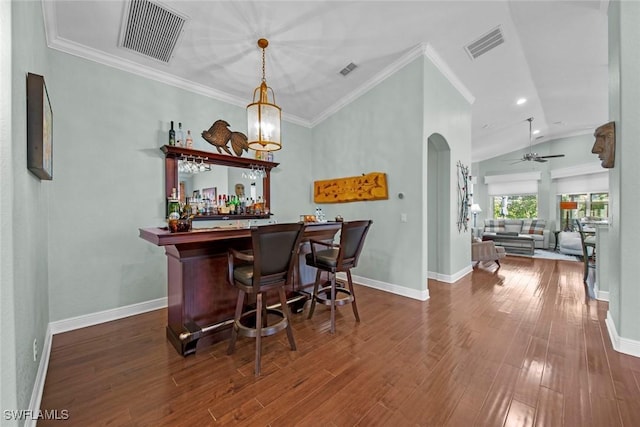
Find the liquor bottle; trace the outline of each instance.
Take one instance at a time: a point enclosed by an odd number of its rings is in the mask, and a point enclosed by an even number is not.
[[[180,219],[180,204],[177,198],[176,189],[173,187],[171,196],[168,199],[168,219]]]
[[[192,213],[192,208],[190,203],[191,201],[190,197],[186,197],[186,201],[184,206],[183,208],[183,212],[182,216],[185,217],[189,217]]]
[[[193,141],[190,130],[187,131],[186,142],[186,147],[189,148],[193,148]]]
[[[174,123],[175,122],[171,121],[171,127],[169,133],[169,145],[171,146],[175,146],[176,140],[175,132],[174,127]]]
[[[236,207],[235,196],[230,196],[229,206],[230,210],[230,214],[235,215],[236,213]]]
[[[179,121],[178,128],[178,129],[175,135],[175,138],[176,146],[181,147],[182,147],[186,146],[184,138],[184,133],[182,129],[182,125]]]

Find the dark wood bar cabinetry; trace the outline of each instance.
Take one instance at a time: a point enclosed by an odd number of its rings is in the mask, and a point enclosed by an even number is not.
[[[196,349],[227,338],[230,334],[238,291],[227,282],[227,255],[229,248],[241,250],[251,249],[251,229],[240,225],[250,221],[236,221],[237,226],[223,225],[206,228],[198,228],[195,221],[191,231],[173,233],[166,227],[141,228],[139,232],[141,238],[151,243],[165,248],[168,272],[168,315],[166,333],[168,339],[182,356],[194,353]],[[266,206],[270,206],[270,172],[278,163],[261,160],[214,153],[173,146],[164,146],[160,148],[165,156],[165,185],[166,197],[170,197],[173,190],[179,187],[179,162],[185,159],[196,158],[211,166],[247,169],[260,168],[264,173],[262,180],[262,195]],[[287,290],[288,302],[293,312],[300,312],[309,295],[303,288],[314,285],[315,269],[306,266],[304,255],[310,251],[308,240],[312,238],[318,240],[332,240],[340,227],[340,223],[314,223],[306,225],[292,284]],[[266,219],[272,217],[270,213],[258,215],[198,215],[193,220],[233,220]]]
[[[227,252],[230,247],[240,250],[251,249],[250,228],[233,228],[225,226],[210,228],[194,229],[187,232],[172,233],[165,227],[140,228],[139,232],[141,238],[153,244],[164,247],[167,258],[168,276],[168,314],[166,334],[168,339],[180,354],[184,356],[194,353],[197,347],[203,347],[227,338],[230,332],[237,295],[237,291],[227,282]],[[332,240],[340,227],[340,223],[313,223],[306,226],[292,285],[288,290],[289,302],[293,312],[300,312],[308,296],[304,289],[312,284],[306,279],[315,275],[315,269],[309,270],[304,261],[304,254],[309,252],[309,239]]]

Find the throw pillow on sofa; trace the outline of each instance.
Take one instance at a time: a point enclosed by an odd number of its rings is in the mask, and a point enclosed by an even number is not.
[[[505,224],[504,219],[486,219],[485,222],[485,226],[484,231],[487,232],[504,232],[505,230]]]
[[[542,235],[545,229],[546,221],[537,219],[524,219],[522,227],[522,234],[537,234]]]

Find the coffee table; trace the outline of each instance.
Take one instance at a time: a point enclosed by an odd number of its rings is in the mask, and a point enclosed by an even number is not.
[[[495,245],[504,247],[507,253],[528,255],[533,256],[535,249],[535,242],[531,237],[514,235],[503,235],[497,234],[495,235],[483,235],[482,241],[490,240],[494,241]]]

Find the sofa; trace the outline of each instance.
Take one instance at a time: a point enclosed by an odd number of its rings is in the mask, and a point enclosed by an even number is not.
[[[564,231],[559,233],[558,238],[558,250],[560,253],[574,255],[582,256],[583,255],[581,238],[579,232],[566,232]]]
[[[549,247],[550,237],[550,232],[549,224],[546,220],[538,219],[485,219],[482,234],[483,236],[500,234],[518,236],[527,236],[533,239],[535,248],[546,249]]]
[[[581,237],[579,232],[564,231],[559,233],[558,240],[558,251],[561,253],[571,255],[583,256],[583,250]],[[593,255],[592,254],[592,247],[587,248],[589,256]],[[591,238],[591,242],[593,242],[594,238]]]

